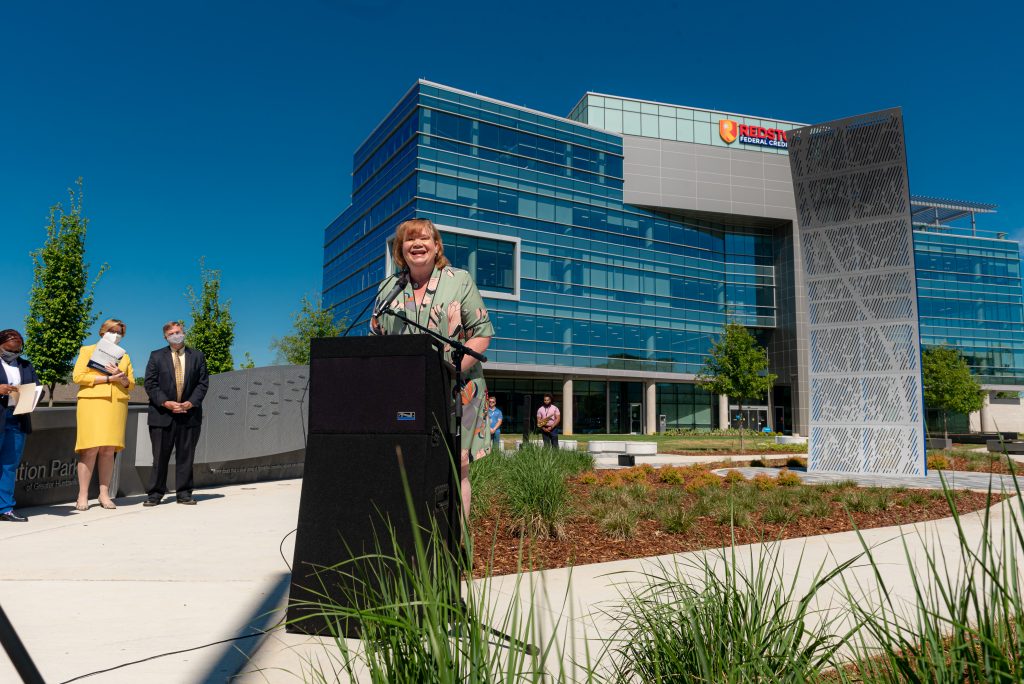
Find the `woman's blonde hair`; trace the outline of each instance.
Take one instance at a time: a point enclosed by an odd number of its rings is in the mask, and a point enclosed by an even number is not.
[[[105,320],[100,327],[99,332],[101,336],[115,326],[120,326],[122,335],[126,335],[126,324],[120,319],[111,318]]]
[[[397,228],[393,242],[392,253],[393,262],[403,271],[407,266],[402,251],[403,245],[407,234],[411,231],[429,231],[437,245],[437,252],[435,256],[435,267],[440,269],[448,266],[450,262],[444,255],[443,243],[439,232],[431,220],[418,218],[404,221]]]

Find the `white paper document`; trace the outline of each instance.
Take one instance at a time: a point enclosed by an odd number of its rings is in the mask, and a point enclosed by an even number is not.
[[[16,390],[16,399],[17,403],[14,406],[14,415],[18,415],[30,413],[35,409],[39,401],[43,391],[43,387],[32,383],[26,383],[18,386]],[[11,400],[15,398],[13,395],[9,401],[9,405],[11,405]]]
[[[126,352],[123,348],[104,339],[100,339],[87,365],[89,367],[107,375],[111,375],[107,368],[108,365],[116,367]]]

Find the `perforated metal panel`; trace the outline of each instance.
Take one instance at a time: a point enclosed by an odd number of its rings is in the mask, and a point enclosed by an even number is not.
[[[810,409],[809,464],[810,470],[909,475],[925,475],[925,438],[923,421],[919,334],[911,218],[902,117],[899,108],[797,129],[788,133],[789,153],[798,216],[808,301]]]

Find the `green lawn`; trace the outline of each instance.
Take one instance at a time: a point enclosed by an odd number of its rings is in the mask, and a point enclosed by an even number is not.
[[[686,451],[729,452],[735,452],[739,450],[740,441],[738,435],[732,434],[710,434],[674,435],[608,435],[587,434],[565,435],[564,439],[576,439],[584,450],[590,441],[633,441],[656,442],[660,453]],[[756,433],[744,434],[744,452],[752,452],[773,450],[775,436],[768,436]],[[794,449],[793,452],[805,452],[807,449]]]

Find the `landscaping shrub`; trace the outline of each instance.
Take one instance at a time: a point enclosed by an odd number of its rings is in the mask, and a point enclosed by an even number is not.
[[[664,466],[658,470],[658,480],[663,483],[668,484],[682,484],[685,479],[681,470],[672,466]]]
[[[725,482],[730,484],[730,485],[747,481],[746,477],[738,470],[730,469],[726,474],[724,478]]]
[[[776,481],[779,486],[788,487],[799,486],[802,484],[802,480],[797,474],[787,470],[781,470],[776,478]]]
[[[807,468],[807,458],[787,458],[785,466],[788,468]]]
[[[753,478],[752,482],[757,489],[763,491],[777,487],[776,479],[764,473],[760,473]]]
[[[948,470],[950,466],[949,460],[945,455],[939,454],[927,456],[927,468],[933,470]]]
[[[646,471],[638,467],[624,469],[619,471],[622,480],[626,482],[633,483],[646,482],[648,475]]]
[[[596,473],[592,472],[586,472],[579,476],[579,481],[584,484],[593,485],[598,483],[599,479]]]
[[[689,480],[685,485],[685,489],[690,492],[695,492],[706,489],[717,489],[721,488],[722,484],[721,478],[709,472],[705,471]]]
[[[749,467],[757,467],[761,468],[766,467],[765,462],[760,459],[754,459],[749,462]]]

